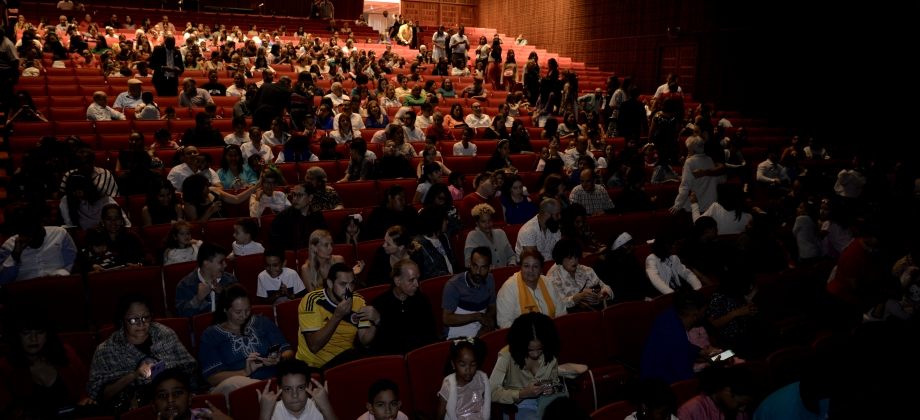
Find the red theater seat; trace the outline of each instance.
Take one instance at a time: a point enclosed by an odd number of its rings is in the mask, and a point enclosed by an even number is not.
[[[89,301],[93,303],[90,307],[90,317],[94,324],[98,326],[112,323],[112,318],[118,298],[126,293],[135,292],[149,297],[155,307],[151,308],[155,318],[162,318],[164,314],[161,275],[159,267],[135,267],[108,271],[100,273],[88,274],[86,282]]]
[[[401,411],[411,418],[414,418],[414,405],[404,356],[383,356],[363,359],[355,361],[327,370],[324,375],[324,379],[328,382],[328,389],[329,399],[336,415],[344,419],[357,418],[366,412],[365,404],[367,400],[363,392],[359,392],[355,390],[366,390],[379,378],[386,378],[395,382],[400,388],[407,391],[401,393]],[[367,375],[371,371],[374,375]]]
[[[628,417],[637,411],[636,407],[629,403],[629,401],[620,401],[606,406],[592,413],[590,418],[593,420],[621,420]]]
[[[447,275],[429,279],[419,283],[420,291],[426,295],[429,298],[431,310],[436,322],[439,335],[443,328],[443,324],[441,304],[441,299],[446,284],[454,275]]]
[[[6,300],[10,304],[15,302],[26,304],[37,309],[42,309],[45,313],[50,314],[60,332],[87,331],[85,303],[83,297],[85,290],[82,276],[81,275],[66,276],[34,279],[26,281],[15,281],[2,286],[7,295]]]
[[[272,382],[271,388],[277,393],[274,377],[270,380],[266,380],[254,383],[232,391],[228,395],[229,399],[232,403],[230,409],[230,415],[237,419],[258,419],[260,415],[260,408],[258,395],[257,391],[260,392],[264,390],[267,383]]]
[[[300,332],[298,317],[298,309],[301,299],[295,299],[278,304],[275,308],[277,316],[277,322],[278,326],[288,343],[296,350],[298,346],[298,339]]]
[[[444,377],[443,372],[435,367],[443,365],[450,356],[451,341],[445,341],[423,347],[408,353],[406,357],[409,379],[412,386],[412,395],[416,410],[423,413],[432,419],[436,417],[439,402],[439,398],[432,393],[432,389],[439,389]],[[494,351],[489,348],[489,352]]]
[[[480,337],[486,344],[488,350],[486,358],[481,368],[482,371],[490,376],[497,361],[499,351],[507,345],[506,340],[507,338],[508,328],[497,330],[487,333]]]
[[[638,367],[643,345],[653,322],[652,303],[645,301],[619,303],[602,311],[603,323],[606,334],[608,356],[616,361]]]
[[[378,205],[379,203],[376,193],[376,188],[375,181],[357,181],[351,182],[333,184],[333,188],[338,192],[343,204],[347,207],[368,207]]]
[[[208,408],[208,406],[205,401],[209,402],[217,409],[226,414],[228,412],[226,398],[223,394],[209,394],[205,395],[198,395],[194,397],[190,408]],[[149,406],[145,406],[131,411],[122,415],[119,419],[123,420],[156,420],[157,417]]]

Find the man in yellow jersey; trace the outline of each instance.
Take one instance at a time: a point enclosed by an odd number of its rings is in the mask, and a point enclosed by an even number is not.
[[[325,288],[311,292],[304,297],[299,306],[299,322],[301,333],[298,339],[297,359],[302,360],[312,367],[324,370],[358,359],[358,355],[354,348],[356,334],[363,346],[368,346],[373,341],[380,318],[379,314],[372,306],[367,306],[362,296],[352,292],[357,285],[356,279],[352,268],[343,263],[338,263],[329,268],[328,278],[324,282]]]

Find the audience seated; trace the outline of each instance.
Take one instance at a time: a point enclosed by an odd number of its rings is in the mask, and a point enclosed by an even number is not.
[[[113,318],[115,327],[114,333],[97,348],[89,372],[89,378],[86,388],[87,396],[102,406],[120,413],[133,409],[132,402],[148,400],[155,390],[151,388],[151,375],[153,366],[162,364],[167,370],[175,368],[187,375],[192,389],[198,389],[199,364],[188,352],[174,331],[159,323],[153,321],[153,307],[150,298],[139,294],[130,293],[123,296],[118,300]]]
[[[697,361],[708,362],[710,358],[721,353],[721,349],[713,347],[705,351],[691,342],[687,333],[706,319],[707,307],[705,296],[698,291],[679,290],[674,294],[673,307],[667,308],[656,317],[644,345],[641,358],[641,378],[658,377],[671,384],[682,381],[696,378],[697,374],[694,370],[694,365]]]
[[[458,273],[462,268],[457,261],[453,248],[447,235],[448,215],[444,207],[437,205],[433,205],[424,208],[420,211],[417,223],[417,234],[414,240],[420,247],[416,254],[419,265],[422,280]]]
[[[367,227],[367,235],[368,239],[382,239],[391,226],[402,226],[410,232],[414,231],[419,213],[412,207],[406,204],[406,193],[405,188],[398,184],[394,184],[385,191],[383,200],[380,205],[373,210],[370,215]]]
[[[542,256],[542,260],[552,259],[552,250],[556,243],[561,239],[560,222],[562,210],[562,206],[558,200],[550,198],[542,201],[539,206],[537,215],[524,224],[519,231],[515,247],[515,251],[520,257],[520,261],[523,261],[523,252],[529,249],[539,252]]]
[[[612,301],[614,297],[613,292],[597,275],[594,270],[590,267],[579,264],[582,254],[582,248],[576,239],[564,238],[555,244],[553,251],[553,259],[556,263],[549,270],[546,277],[552,284],[564,303],[569,313],[595,310],[606,308],[607,301]]]
[[[634,384],[634,388],[628,402],[638,410],[625,418],[628,420],[642,420],[647,419],[670,420],[680,420],[675,415],[678,411],[676,400],[676,396],[674,391],[667,382],[657,377],[646,377]]]
[[[500,208],[501,204],[499,200],[495,195],[496,191],[496,186],[493,178],[493,174],[489,172],[482,172],[476,176],[473,183],[476,190],[464,197],[459,208],[460,218],[464,225],[464,228],[473,228],[475,224],[472,218],[472,209],[479,204],[488,204],[494,209]],[[504,222],[504,215],[495,214],[496,221]]]
[[[504,284],[498,292],[496,303],[498,324],[500,328],[509,328],[517,318],[523,314],[538,312],[553,318],[566,314],[566,306],[557,290],[547,278],[542,275],[542,268],[545,261],[540,251],[528,248],[520,254],[520,271],[511,276]]]
[[[216,311],[217,299],[224,289],[231,284],[237,284],[237,279],[233,275],[225,272],[227,266],[226,261],[227,251],[216,245],[205,243],[199,247],[197,258],[198,266],[176,285],[175,306],[179,315],[190,319],[197,315]]]
[[[249,295],[244,286],[237,284],[230,284],[219,295],[211,324],[201,335],[198,356],[202,366],[202,377],[213,387],[209,393],[227,395],[234,390],[276,376],[277,366],[284,361],[294,359],[295,353],[275,324],[271,320],[260,314],[252,315]]]
[[[343,263],[337,263],[330,266],[328,278],[324,280],[324,288],[309,293],[302,299],[298,308],[299,328],[297,359],[306,362],[311,368],[325,370],[358,359],[359,356],[355,348],[355,337],[365,347],[369,346],[374,339],[377,331],[376,325],[381,322],[380,314],[371,306],[367,306],[360,293],[353,292],[357,284],[353,270]]]
[[[529,419],[537,418],[538,400],[541,396],[550,396],[559,391],[555,387],[561,383],[561,378],[558,374],[558,363],[559,351],[562,346],[557,329],[550,316],[540,313],[529,313],[519,316],[509,327],[507,339],[508,345],[500,350],[496,364],[489,379],[490,385],[491,402],[516,405],[517,411],[516,418]]]
[[[76,153],[75,159],[78,165],[78,167],[64,173],[62,177],[59,192],[63,194],[65,191],[67,181],[70,175],[75,174],[79,174],[92,179],[92,181],[101,195],[112,197],[117,196],[119,192],[115,178],[109,170],[95,166],[95,162],[96,154],[89,148],[79,148]]]
[[[263,391],[258,391],[260,412],[259,420],[281,420],[291,418],[300,418],[313,420],[324,419],[337,419],[330,403],[326,386],[311,378],[311,367],[301,360],[285,360],[278,365],[276,379],[278,386],[278,392],[270,390],[271,385],[268,381]],[[332,3],[326,2],[330,7]]]
[[[465,264],[469,265],[471,256],[475,249],[482,247],[489,248],[491,257],[490,258],[491,265],[495,267],[514,266],[518,264],[518,257],[510,243],[505,232],[500,229],[494,229],[492,221],[495,210],[487,204],[479,204],[472,209],[472,216],[476,224],[476,228],[468,234],[464,247]]]
[[[295,250],[306,248],[310,242],[310,234],[318,229],[328,229],[328,225],[321,212],[311,210],[311,203],[317,192],[312,183],[303,183],[295,186],[289,195],[291,205],[277,214],[270,226],[270,241],[272,245],[281,247],[286,250]]]
[[[98,91],[93,94],[93,102],[87,109],[86,115],[88,121],[102,121],[123,120],[127,119],[124,114],[115,110],[107,105],[107,93],[100,91]]]
[[[678,290],[691,288],[696,291],[703,286],[696,274],[684,265],[680,260],[677,254],[679,243],[677,236],[665,233],[656,237],[652,245],[651,253],[646,259],[645,264],[647,276],[653,287],[657,290],[658,294],[669,294]]]
[[[413,260],[405,259],[395,263],[389,276],[392,285],[389,291],[383,293],[372,301],[374,309],[379,312],[380,320],[374,342],[374,353],[380,355],[404,355],[414,350],[438,341],[438,335],[429,297],[419,290],[420,269]]]

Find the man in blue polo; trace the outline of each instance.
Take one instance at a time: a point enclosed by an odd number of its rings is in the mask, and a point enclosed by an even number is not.
[[[490,272],[492,256],[491,251],[488,247],[478,247],[472,250],[468,270],[455,276],[446,283],[442,298],[442,317],[447,339],[453,339],[459,337],[478,337],[496,329],[496,295],[494,278]]]

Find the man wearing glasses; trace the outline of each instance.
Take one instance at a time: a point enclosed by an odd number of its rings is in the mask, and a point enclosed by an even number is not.
[[[328,225],[321,212],[314,212],[309,209],[316,192],[315,187],[309,182],[296,185],[288,196],[291,206],[281,211],[272,222],[270,229],[270,240],[273,245],[278,244],[286,250],[298,250],[309,246],[309,238],[313,231],[319,229],[328,230]]]

